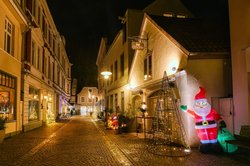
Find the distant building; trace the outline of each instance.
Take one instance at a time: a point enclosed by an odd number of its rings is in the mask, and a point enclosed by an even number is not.
[[[77,100],[77,91],[76,93],[77,89],[77,80],[78,79],[74,78],[71,84],[71,92],[70,103],[73,107],[76,103],[77,102],[76,98]]]
[[[95,115],[97,114],[98,100],[98,89],[95,87],[83,87],[80,93],[77,94],[77,109],[80,113],[80,115]]]

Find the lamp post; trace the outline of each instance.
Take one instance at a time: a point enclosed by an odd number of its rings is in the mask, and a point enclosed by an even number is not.
[[[142,113],[143,123],[143,129],[144,135],[144,139],[146,139],[146,130],[145,117],[145,113],[147,109],[147,106],[145,102],[142,102],[141,104],[141,108],[140,109]]]
[[[101,75],[105,78],[103,79],[106,80],[105,82],[104,89],[104,109],[106,110],[106,103],[107,99],[106,101],[107,96],[106,96],[107,94],[106,90],[107,92],[107,80],[109,79],[112,74],[110,71],[103,71],[102,73],[101,71]],[[104,114],[106,127],[108,127],[108,123],[107,112],[105,111],[104,113],[106,114]]]

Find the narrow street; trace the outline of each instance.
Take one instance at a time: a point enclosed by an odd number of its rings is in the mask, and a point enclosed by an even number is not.
[[[204,166],[209,165],[213,166],[232,165],[249,165],[246,161],[234,159],[231,157],[224,154],[222,155],[202,154],[196,149],[192,149],[192,154],[186,157],[176,157],[172,158],[161,156],[157,156],[152,154],[147,151],[145,141],[133,134],[116,134],[111,130],[105,130],[103,123],[99,121],[95,121],[90,117],[75,116],[63,122],[55,123],[39,128],[29,132],[20,134],[4,140],[4,141],[0,146],[0,165],[3,166],[13,165],[34,166],[38,165],[49,166],[79,166],[84,165],[88,166],[109,165],[115,166],[122,165],[142,165],[140,166],[149,165],[189,165],[191,166],[200,165]]]

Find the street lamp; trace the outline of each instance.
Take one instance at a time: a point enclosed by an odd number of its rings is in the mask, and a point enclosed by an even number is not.
[[[108,79],[110,75],[111,75],[113,74],[109,71],[105,71],[101,72],[101,75],[104,76],[104,79]]]
[[[107,91],[106,93],[107,89],[107,81],[106,84],[104,86],[104,106],[105,112],[104,110],[105,122],[107,128],[108,126],[108,120],[107,116],[106,103],[107,100],[106,99]],[[104,78],[105,80],[109,79],[109,78],[112,74],[112,72],[108,71],[105,71],[101,72],[101,74]]]
[[[145,117],[145,113],[147,110],[147,106],[145,102],[142,102],[141,104],[141,108],[140,109],[142,113],[143,123],[144,139],[146,138],[146,130]]]

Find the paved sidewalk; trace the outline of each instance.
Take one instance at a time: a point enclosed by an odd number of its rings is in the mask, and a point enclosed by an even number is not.
[[[125,165],[146,166],[178,165],[189,166],[222,166],[249,165],[250,163],[245,160],[240,160],[231,156],[224,154],[219,155],[205,154],[200,153],[197,149],[192,149],[192,153],[185,157],[168,157],[153,155],[147,151],[147,145],[144,139],[138,137],[134,134],[115,134],[113,130],[106,130],[102,122],[100,121],[96,121],[89,117],[74,116],[67,122],[56,123],[39,128],[29,132],[20,134],[16,136],[6,139],[4,141],[0,146],[0,166],[10,166],[14,165],[27,166],[83,166],[121,166]]]
[[[97,122],[99,128],[103,130],[108,137],[128,159],[132,165],[145,166],[160,166],[164,165],[173,166],[171,165],[178,166],[229,166],[250,165],[250,160],[242,159],[241,156],[229,154],[206,154],[200,153],[198,149],[192,149],[192,153],[185,157],[173,157],[159,156],[148,152],[147,147],[147,141],[144,140],[143,137],[139,137],[135,134],[121,134],[115,135],[112,130],[105,130],[103,125],[101,122]]]

